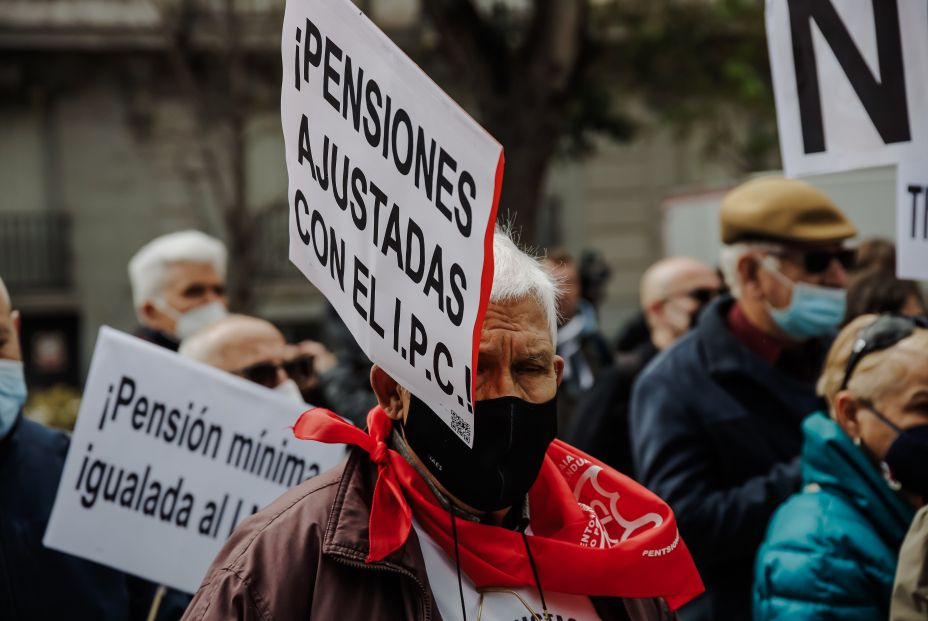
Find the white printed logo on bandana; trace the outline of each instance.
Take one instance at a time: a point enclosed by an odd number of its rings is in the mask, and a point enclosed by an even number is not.
[[[582,509],[589,514],[589,522],[581,538],[580,544],[586,547],[608,548],[625,541],[638,531],[642,529],[662,526],[663,518],[655,513],[649,513],[633,518],[626,518],[619,510],[620,493],[604,490],[598,478],[603,469],[583,458],[567,455],[558,466],[564,474],[575,473],[585,467],[585,471],[580,476],[573,488],[573,494]],[[609,536],[608,527],[614,521],[623,533],[616,539]]]

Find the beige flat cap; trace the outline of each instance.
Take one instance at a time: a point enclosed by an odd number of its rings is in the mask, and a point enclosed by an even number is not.
[[[748,181],[729,192],[722,202],[720,220],[722,241],[726,244],[755,240],[765,240],[804,245],[831,244],[856,236],[857,229],[830,198],[818,189],[802,181],[780,177],[765,177]]]

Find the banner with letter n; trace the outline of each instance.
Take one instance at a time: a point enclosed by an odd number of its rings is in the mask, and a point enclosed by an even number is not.
[[[116,568],[186,592],[195,592],[218,550],[239,523],[295,485],[340,463],[345,446],[293,440],[291,426],[306,407],[275,392],[104,326],[100,331],[69,451],[44,540],[46,546]]]
[[[349,0],[289,0],[286,6],[282,40],[283,73],[281,107],[289,183],[290,259],[329,300],[368,357],[429,405],[468,446],[473,445],[473,380],[480,327],[492,284],[492,238],[503,170],[503,148],[436,85]]]
[[[783,167],[787,176],[803,176],[892,164],[928,153],[928,2],[923,0],[766,0],[766,26],[776,104]]]
[[[900,279],[928,280],[928,158],[919,160],[907,160],[900,163],[897,170],[897,274]]]

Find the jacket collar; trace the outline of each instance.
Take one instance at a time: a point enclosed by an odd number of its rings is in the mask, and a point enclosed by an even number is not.
[[[411,529],[407,543],[382,560],[368,563],[365,560],[370,550],[369,525],[374,486],[376,481],[376,466],[367,459],[363,451],[351,449],[341,477],[325,529],[322,548],[323,554],[336,558],[341,562],[362,569],[386,571],[405,575],[420,587],[423,605],[423,619],[432,619],[433,598],[430,594],[424,561],[415,531]]]
[[[737,375],[754,376],[758,373],[768,375],[772,367],[738,339],[728,326],[726,319],[736,301],[731,296],[724,296],[712,302],[700,316],[696,329],[705,355],[709,373],[713,376]]]
[[[836,422],[821,411],[808,417],[803,424],[804,443],[802,452],[804,485],[815,484],[843,497],[871,521],[879,532],[882,538],[894,548],[901,543],[916,511],[903,501],[885,482],[875,466],[866,456],[861,448],[856,446]]]
[[[761,387],[765,395],[771,396],[790,412],[800,418],[822,407],[823,401],[815,395],[814,382],[800,381],[768,363],[738,339],[729,327],[726,318],[736,301],[730,296],[724,296],[712,302],[701,315],[695,331],[710,375],[720,383]],[[818,351],[815,355],[821,356],[822,351]]]

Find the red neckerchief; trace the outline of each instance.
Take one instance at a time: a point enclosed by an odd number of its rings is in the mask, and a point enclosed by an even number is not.
[[[536,482],[529,492],[531,533],[528,537],[543,589],[572,594],[632,598],[663,597],[674,610],[705,590],[691,557],[678,532],[673,513],[664,502],[634,481],[557,439],[550,446]],[[369,434],[321,407],[305,412],[293,428],[298,439],[351,444],[364,450],[378,467],[369,524],[370,551],[366,562],[379,561],[406,543],[410,531],[412,514],[449,556],[455,556],[449,512],[442,507],[418,472],[398,453],[386,445],[393,423],[379,406],[368,413]],[[456,522],[461,568],[479,587],[535,587],[535,581],[520,533],[497,526],[462,520]]]
[[[775,366],[786,346],[787,342],[763,332],[750,321],[739,303],[735,302],[730,309],[726,317],[727,326],[740,342],[771,366]]]

